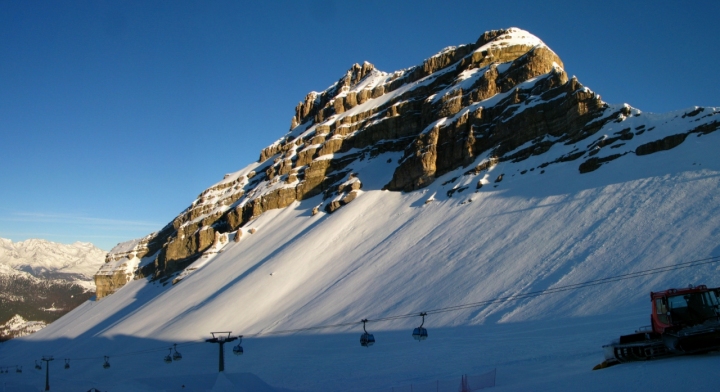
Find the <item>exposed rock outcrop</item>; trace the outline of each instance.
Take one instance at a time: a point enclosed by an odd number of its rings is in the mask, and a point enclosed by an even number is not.
[[[536,167],[541,171],[549,165],[578,160],[580,174],[598,170],[602,165],[634,152],[638,156],[673,147],[683,141],[688,132],[640,145],[634,151],[622,150],[621,146],[642,134],[645,139],[653,127],[639,126],[604,135],[589,143],[585,141],[604,127],[641,115],[636,109],[608,105],[596,94],[565,73],[561,59],[536,37],[523,30],[513,28],[486,32],[474,43],[447,48],[416,66],[392,73],[380,72],[371,63],[355,64],[338,80],[323,92],[311,92],[297,105],[287,134],[260,152],[259,161],[236,173],[231,174],[199,195],[196,201],[162,230],[132,244],[113,249],[107,258],[108,264],[97,275],[98,298],[115,290],[130,278],[148,277],[166,279],[196,261],[204,251],[213,246],[218,235],[239,230],[268,210],[287,207],[296,202],[319,196],[323,201],[312,210],[312,216],[323,210],[330,213],[362,196],[362,184],[352,171],[355,163],[390,152],[403,156],[400,160],[387,159],[392,177],[383,189],[408,192],[427,187],[443,174],[460,169],[468,176],[478,176],[503,162],[521,162],[544,154],[557,145],[572,146],[572,151],[546,160]],[[718,112],[697,110],[685,113],[685,120],[699,121]],[[718,129],[704,120],[692,132],[703,134]],[[476,190],[493,180],[474,179]],[[447,197],[469,188],[453,187]]]

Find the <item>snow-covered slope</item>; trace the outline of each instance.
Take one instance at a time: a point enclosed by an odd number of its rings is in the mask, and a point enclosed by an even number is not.
[[[129,250],[125,243],[110,251],[105,267],[96,276],[98,299],[110,294],[131,279],[149,276],[168,279],[191,264],[216,242],[217,234],[225,235],[247,225],[249,221],[269,210],[287,207],[294,201],[303,201],[323,193],[323,201],[315,206],[330,213],[355,199],[366,180],[351,170],[366,158],[389,152],[405,152],[385,169],[395,171],[386,184],[376,184],[376,189],[412,190],[424,187],[446,172],[469,164],[482,154],[496,159],[506,152],[547,133],[557,136],[555,142],[579,139],[600,126],[588,124],[596,119],[600,125],[625,111],[613,112],[591,91],[582,87],[575,79],[569,82],[558,56],[533,35],[521,29],[512,28],[485,32],[476,43],[447,48],[416,66],[389,74],[376,70],[371,63],[355,64],[335,83],[320,93],[312,92],[296,108],[291,130],[276,142],[261,151],[259,161],[228,175],[220,182],[203,191],[186,210],[160,230],[140,240]],[[476,175],[489,165],[480,162]]]
[[[6,239],[0,238],[0,263],[3,273],[14,273],[4,266],[30,274],[36,277],[67,280],[84,286],[94,290],[93,276],[100,266],[104,264],[106,252],[89,243],[78,242],[71,244],[61,244],[39,239],[32,239],[16,242]]]
[[[591,367],[602,360],[601,345],[648,322],[648,292],[694,284],[720,286],[719,263],[710,263],[539,296],[513,300],[494,300],[720,256],[720,164],[717,108],[691,108],[667,114],[644,113],[627,105],[600,105],[585,132],[540,135],[512,148],[493,148],[471,156],[469,163],[436,171],[433,178],[409,193],[382,189],[398,177],[398,167],[413,159],[417,145],[427,146],[421,160],[443,144],[424,144],[448,125],[479,109],[510,121],[569,93],[546,94],[536,89],[559,75],[556,66],[549,73],[461,109],[424,131],[408,149],[340,152],[317,156],[313,161],[357,154],[344,167],[351,175],[337,181],[343,189],[360,179],[363,188],[354,190],[355,198],[329,214],[324,207],[334,199],[322,193],[290,202],[285,208],[267,208],[234,230],[218,226],[199,256],[172,274],[133,280],[101,301],[87,302],[36,334],[0,345],[0,367],[21,363],[27,368],[44,354],[71,360],[71,370],[57,370],[56,390],[96,387],[111,390],[181,390],[182,382],[217,370],[217,345],[203,342],[214,331],[243,335],[244,356],[225,359],[228,373],[251,373],[274,387],[302,391],[385,390],[498,369],[497,390],[616,390],[695,387],[710,390],[720,387],[714,371],[720,363],[719,354],[624,365],[592,373]],[[262,163],[253,163],[204,192],[185,214],[163,230],[169,233],[191,223],[208,232],[202,222],[251,201],[250,192],[262,193],[282,186],[283,182],[261,177],[249,189],[249,175]],[[417,344],[409,334],[420,322],[419,312],[425,312],[430,339]],[[571,80],[559,87],[598,103],[600,97]],[[17,385],[43,386],[38,373],[25,372],[11,380]],[[358,341],[365,318],[378,343],[362,349]],[[184,360],[166,366],[161,360],[176,342]],[[248,192],[226,204],[213,202],[224,194],[242,189]],[[141,240],[115,261],[133,260]],[[147,255],[162,252],[148,241]],[[300,135],[304,122],[297,120],[293,131]],[[264,158],[272,163],[276,152]]]

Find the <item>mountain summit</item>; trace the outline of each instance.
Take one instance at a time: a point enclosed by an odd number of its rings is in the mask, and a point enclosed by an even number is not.
[[[561,59],[536,37],[521,29],[487,31],[473,44],[446,48],[417,66],[392,73],[381,72],[369,63],[355,65],[325,91],[311,93],[297,106],[289,130],[261,152],[258,160],[209,187],[171,222],[157,232],[116,246],[95,276],[99,301],[88,301],[35,334],[2,344],[0,367],[20,364],[32,370],[33,360],[49,354],[73,363],[61,378],[68,386],[109,390],[213,389],[197,383],[218,370],[218,345],[206,343],[212,333],[241,338],[245,354],[224,362],[229,377],[259,378],[276,389],[301,391],[410,389],[417,382],[440,389],[442,380],[497,371],[497,382],[507,390],[627,389],[627,385],[642,385],[646,389],[679,388],[689,383],[707,390],[717,389],[718,356],[695,356],[687,360],[653,361],[638,368],[623,365],[595,373],[589,370],[603,359],[601,345],[648,322],[649,292],[696,284],[719,287],[720,253],[720,169],[718,108],[693,107],[664,114],[645,113],[626,104],[609,104],[564,72]],[[410,333],[422,323],[429,337],[419,344]],[[365,331],[375,335],[373,347],[361,347],[359,338]],[[15,378],[31,386],[39,378],[33,370]],[[182,361],[171,360],[175,352],[182,352]]]
[[[311,92],[296,106],[289,133],[261,151],[259,160],[203,191],[191,205],[163,229],[144,238],[120,244],[108,254],[105,266],[97,273],[98,299],[108,295],[135,277],[171,278],[184,273],[207,252],[212,253],[230,238],[239,238],[253,220],[270,210],[284,208],[298,201],[313,199],[312,212],[332,213],[369,190],[412,191],[423,189],[447,173],[463,169],[443,184],[452,184],[447,196],[470,189],[470,193],[487,185],[501,182],[506,174],[523,176],[541,173],[558,166],[573,165],[579,174],[597,170],[600,166],[627,155],[642,156],[677,146],[690,134],[702,135],[715,131],[719,125],[713,108],[695,108],[669,118],[643,114],[627,105],[608,105],[600,96],[566,75],[561,59],[538,38],[519,28],[487,31],[475,43],[446,48],[419,65],[391,73],[381,72],[368,62],[353,65],[343,77],[322,92]],[[389,154],[379,176],[362,172],[371,159]]]

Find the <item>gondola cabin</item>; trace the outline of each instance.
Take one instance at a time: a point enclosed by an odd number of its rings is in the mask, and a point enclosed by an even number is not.
[[[375,343],[375,339],[373,335],[366,332],[362,334],[360,338],[360,342],[361,346],[365,347],[369,347],[373,345]]]
[[[239,344],[233,347],[233,353],[236,355],[242,355],[244,352],[243,347]]]
[[[415,328],[412,334],[412,336],[415,340],[420,341],[427,339],[428,335],[427,329],[426,329],[422,327],[417,327],[419,328]]]

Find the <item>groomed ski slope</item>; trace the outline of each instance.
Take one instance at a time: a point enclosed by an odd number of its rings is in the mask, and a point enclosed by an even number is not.
[[[577,283],[720,255],[720,165],[718,132],[700,137],[692,135],[677,148],[640,157],[628,154],[590,173],[578,175],[578,162],[558,163],[520,176],[520,169],[543,162],[539,156],[517,164],[501,163],[486,174],[486,185],[475,193],[475,179],[466,190],[446,196],[459,182],[443,183],[464,173],[462,169],[445,175],[423,190],[406,194],[379,190],[392,176],[387,159],[398,160],[401,154],[383,154],[353,167],[363,181],[363,194],[333,214],[310,215],[319,197],[266,213],[245,227],[258,230],[229,243],[176,285],[137,280],[99,302],[88,302],[36,334],[0,345],[0,366],[24,365],[22,374],[7,373],[0,379],[9,385],[44,388],[44,373],[31,368],[42,355],[71,359],[72,369],[62,370],[62,360],[52,364],[53,390],[101,389],[115,391],[177,389],[217,370],[217,345],[199,343],[213,331],[232,331],[234,335],[262,334],[244,339],[242,358],[230,355],[231,344],[226,345],[226,370],[229,374],[250,373],[275,388],[303,391],[388,390],[392,387],[481,373],[497,367],[497,391],[620,390],[698,388],[711,391],[720,387],[716,374],[720,353],[624,365],[593,372],[590,368],[603,360],[601,345],[649,323],[649,292],[695,284],[720,286],[719,263],[532,298],[431,315],[425,321],[430,337],[420,344],[409,337],[420,318],[368,323],[378,342],[371,348],[359,347],[363,318],[374,319],[454,306]],[[161,361],[168,349],[139,354],[141,350],[168,347],[177,342],[184,360],[167,365]],[[273,336],[266,333],[356,321],[356,325]],[[111,369],[102,369],[103,355],[110,355]],[[493,182],[502,172],[503,182]]]

